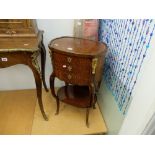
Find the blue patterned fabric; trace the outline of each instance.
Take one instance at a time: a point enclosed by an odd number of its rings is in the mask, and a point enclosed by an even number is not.
[[[155,20],[149,19],[120,19],[108,20],[101,19],[99,22],[99,40],[106,43],[108,47],[108,52],[106,56],[104,71],[104,75],[106,84],[109,89],[112,93],[117,103],[119,110],[124,114],[126,113],[128,108],[133,91],[137,81],[138,75],[142,66],[144,60],[148,52],[148,51],[155,27]]]

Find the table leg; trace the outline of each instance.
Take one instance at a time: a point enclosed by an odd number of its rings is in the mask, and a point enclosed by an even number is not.
[[[87,108],[86,111],[86,125],[89,129],[89,109],[91,108]]]
[[[48,118],[45,113],[42,100],[42,83],[40,71],[39,66],[37,60],[37,53],[35,53],[31,56],[32,58],[31,64],[30,62],[28,65],[31,69],[33,73],[35,79],[36,87],[38,101],[39,105],[42,115],[46,121],[47,119],[48,121]]]
[[[96,98],[97,98],[96,95],[95,90],[96,92],[94,83],[90,83],[92,84],[89,86],[90,95],[91,101],[90,105],[94,108],[92,109],[96,109],[95,105],[96,103],[95,97]]]
[[[60,104],[59,99],[55,92],[54,85],[55,76],[53,72],[50,77],[50,86],[51,92],[54,98],[56,99],[57,107],[56,114],[55,112],[56,115],[59,114],[59,108]]]
[[[57,109],[55,115],[58,115],[59,114],[59,110],[60,104],[59,99],[60,98],[56,97]]]
[[[93,104],[93,109],[96,109],[96,106],[95,106],[97,102],[97,95],[95,93],[94,95],[96,99],[96,103],[95,100]]]
[[[93,107],[95,110],[95,102],[94,104],[95,100],[95,88],[94,90],[95,86],[94,88],[94,83],[91,83],[89,86],[89,92],[90,102],[90,106],[89,108],[88,106],[87,108],[86,111],[86,126],[89,127],[89,110],[90,108],[91,107]]]
[[[65,87],[66,85],[65,90],[65,95],[68,99],[69,98],[67,90],[69,83],[65,82]]]
[[[50,77],[50,80],[49,80],[51,92],[54,98],[56,98],[57,97],[55,92],[54,85],[55,75],[52,73]]]
[[[44,45],[42,41],[41,43],[41,67],[42,79],[44,87],[47,93],[48,91],[48,90],[45,79],[45,70],[46,56],[46,50]]]

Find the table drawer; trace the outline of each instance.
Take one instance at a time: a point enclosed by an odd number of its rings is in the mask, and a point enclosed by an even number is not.
[[[91,59],[82,57],[73,56],[69,56],[64,54],[59,54],[61,53],[54,52],[52,56],[53,56],[53,64],[55,75],[60,79],[66,82],[74,84],[85,85],[90,83],[91,75]]]

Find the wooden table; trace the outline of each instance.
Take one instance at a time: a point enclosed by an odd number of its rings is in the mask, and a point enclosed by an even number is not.
[[[43,32],[41,31],[39,31],[37,37],[6,37],[0,38],[0,68],[4,68],[19,64],[23,64],[28,66],[32,71],[35,79],[38,102],[40,107],[40,109],[45,120],[49,120],[48,119],[44,111],[42,100],[42,81],[46,91],[48,91],[45,80],[45,67],[46,55],[46,51],[43,42]],[[37,58],[40,53],[41,55],[41,72],[38,63]]]
[[[84,39],[68,37],[63,37],[52,40],[49,45],[50,53],[52,61],[53,68],[53,72],[50,77],[50,85],[52,94],[55,98],[57,103],[57,109],[56,114],[60,113],[59,112],[59,104],[60,104],[59,100],[71,105],[87,109],[86,112],[86,125],[89,126],[88,120],[89,116],[89,110],[92,106],[93,107],[95,108],[95,104],[97,99],[97,95],[96,94],[99,89],[101,81],[103,70],[104,58],[107,50],[107,46],[103,43],[101,43]],[[56,94],[54,87],[54,83],[55,77],[65,82],[65,86],[61,87]]]

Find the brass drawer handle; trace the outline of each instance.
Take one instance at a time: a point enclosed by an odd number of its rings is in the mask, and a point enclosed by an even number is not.
[[[71,57],[67,57],[67,61],[70,63],[72,60],[72,58]]]
[[[68,77],[69,80],[73,77],[69,74]]]
[[[72,71],[72,66],[68,66],[67,70],[68,68],[68,71]]]

